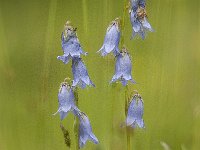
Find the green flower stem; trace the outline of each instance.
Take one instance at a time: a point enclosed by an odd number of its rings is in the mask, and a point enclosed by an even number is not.
[[[114,105],[116,101],[116,94],[112,94],[112,98],[111,109],[111,119],[112,117],[111,124],[112,122],[111,131],[111,136],[110,140],[111,138],[110,145],[110,149],[113,149],[113,145],[114,141],[113,143],[114,139],[113,141],[114,137],[114,121],[115,109],[115,105]],[[118,84],[114,83],[111,85],[111,92],[114,93],[115,93],[117,89],[116,90],[116,85]]]
[[[126,88],[125,91],[125,114],[127,118],[128,107],[129,105],[129,92],[128,85],[124,88]],[[126,127],[126,131],[127,141],[127,150],[131,150],[131,141],[130,143],[131,139],[130,134],[129,127]]]
[[[77,117],[75,115],[74,120],[74,128],[75,142],[75,150],[79,150],[79,121]],[[78,89],[76,86],[74,93],[75,99],[75,103],[78,108]]]
[[[121,39],[120,44],[122,48],[124,45],[124,38],[125,24],[125,20],[127,8],[128,1],[126,0],[124,0],[123,16],[122,18],[121,27]],[[128,93],[129,95],[128,86],[127,84],[125,91],[125,114],[127,118],[127,115],[129,102],[129,98]],[[131,149],[130,137],[131,139],[130,134],[128,127],[126,127],[127,144],[127,150],[131,150]]]

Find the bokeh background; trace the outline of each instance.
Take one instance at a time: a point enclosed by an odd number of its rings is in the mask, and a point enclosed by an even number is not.
[[[67,77],[72,77],[71,70],[71,64],[65,65],[56,59],[57,56],[62,54],[60,36],[66,20],[71,20],[74,25],[78,28],[78,33],[79,39],[85,51],[89,52],[89,55],[83,58],[91,78],[96,85],[96,88],[88,88],[84,90],[79,90],[79,108],[89,116],[94,131],[100,142],[99,146],[89,142],[84,149],[109,150],[122,150],[126,149],[126,137],[123,123],[125,119],[124,108],[124,89],[119,83],[113,86],[109,85],[109,81],[112,77],[114,72],[114,65],[115,61],[112,55],[102,58],[96,52],[102,45],[106,29],[109,23],[115,18],[122,15],[123,11],[123,0],[11,0],[0,0],[0,150],[63,150],[67,149],[61,132],[59,115],[52,117],[52,113],[56,112],[58,107],[57,99],[57,95],[60,83]],[[131,142],[132,150],[162,150],[163,148],[159,142],[163,141],[168,144],[172,150],[200,150],[200,144],[200,43],[200,0],[195,0],[191,1],[187,0],[147,0],[147,11],[149,20],[155,31],[154,33],[149,33],[145,40],[137,39],[130,41],[131,29],[128,14],[126,15],[125,38],[125,42],[132,56],[133,66],[133,77],[139,83],[136,85],[129,85],[130,91],[137,89],[144,99],[145,107],[145,112],[144,117],[146,125],[146,130],[137,129],[132,133]],[[71,113],[62,123],[70,132],[72,143],[72,149],[74,149],[73,120],[73,116]]]

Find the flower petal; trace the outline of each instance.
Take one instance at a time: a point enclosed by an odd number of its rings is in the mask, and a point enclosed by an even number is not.
[[[116,55],[120,52],[119,51],[118,47],[120,38],[119,26],[117,22],[118,21],[112,21],[112,23],[107,29],[106,35],[105,36],[103,45],[99,51],[97,52],[101,52],[101,55],[104,56],[111,52],[113,52],[115,56]]]
[[[141,23],[138,21],[134,21],[133,24],[133,28],[134,32],[140,32],[141,28]]]
[[[82,58],[76,58],[78,57],[74,58],[73,57],[72,64],[72,70],[74,78],[72,86],[77,86],[78,84],[81,88],[85,88],[87,86],[85,85],[90,85],[94,86],[94,85],[90,79],[85,65],[81,59]]]
[[[143,119],[139,119],[141,120],[136,120],[137,125],[141,128],[145,128],[144,121]]]
[[[60,114],[60,119],[62,120],[67,116],[68,112],[65,112],[61,111]]]
[[[71,55],[73,57],[80,57],[81,54],[86,55],[87,53],[82,50],[81,46],[77,37],[72,37],[67,40],[69,41],[66,41],[62,42],[62,48],[64,52],[65,56]]]
[[[144,121],[142,117],[143,117],[144,110],[143,101],[140,97],[137,104],[136,122],[137,124],[140,128],[145,128]]]
[[[137,118],[136,113],[136,98],[135,95],[129,105],[127,116],[126,122],[127,126],[129,126],[133,124],[135,123],[133,122],[135,122]]]
[[[85,145],[87,140],[90,140],[96,144],[98,144],[98,140],[94,134],[93,135],[91,124],[90,126],[90,122],[87,116],[82,112],[76,111],[78,112],[77,114],[79,115],[77,115],[79,118],[80,123],[79,130],[79,145],[81,148]]]
[[[71,56],[70,55],[66,56],[65,55],[61,56],[58,56],[57,59],[63,61],[64,64],[67,64],[71,58]]]
[[[124,79],[121,79],[121,82],[123,86],[126,86],[128,82]]]
[[[72,88],[68,86],[64,84],[64,86],[63,84],[58,94],[58,98],[59,106],[58,111],[54,114],[52,115],[56,115],[59,111],[60,115],[60,119],[63,120],[67,115],[70,111],[72,111],[75,106],[74,101],[74,94],[72,89],[70,89]]]
[[[144,28],[152,32],[153,32],[153,30],[150,24],[146,18],[147,17],[145,17],[142,22]]]
[[[99,142],[96,136],[92,133],[90,135],[91,142],[92,141],[96,144],[100,143]]]
[[[132,70],[132,65],[130,57],[128,53],[123,51],[115,57],[118,59],[116,59],[115,70],[115,74],[112,79],[111,82],[111,83],[113,82],[117,82],[115,81],[120,80],[123,86],[126,86],[127,85],[127,81],[131,81],[132,83],[136,83],[135,82],[132,78],[131,74]]]

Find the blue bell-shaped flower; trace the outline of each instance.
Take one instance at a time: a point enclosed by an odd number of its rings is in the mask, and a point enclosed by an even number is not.
[[[127,126],[130,126],[134,128],[137,126],[141,128],[145,128],[143,117],[144,109],[143,101],[140,95],[139,94],[135,94],[133,97],[131,102],[130,103],[128,110],[126,121]]]
[[[88,72],[84,63],[81,58],[75,57],[74,59],[73,57],[72,64],[72,70],[74,79],[73,82],[72,86],[81,86],[79,87],[84,88],[87,86],[85,85],[91,86],[95,86],[92,81],[91,81],[89,76],[88,73]]]
[[[82,112],[81,112],[78,108],[74,110],[74,114],[79,118],[79,144],[80,148],[84,148],[83,147],[89,139],[90,140],[94,143],[97,144],[99,143],[99,142],[97,138],[94,134],[92,130],[92,129],[89,119],[86,114]]]
[[[116,80],[120,80],[122,82],[123,86],[126,86],[129,80],[130,81],[133,83],[135,83],[135,82],[132,78],[131,74],[132,70],[132,65],[131,61],[130,56],[128,53],[126,48],[125,47],[122,49],[122,53],[121,51],[116,57],[115,74],[112,79],[111,82],[112,83],[118,81]]]
[[[60,113],[60,119],[63,120],[71,110],[72,112],[76,106],[75,107],[74,100],[74,95],[72,87],[68,84],[69,83],[64,82],[60,84],[62,85],[61,86],[58,94],[58,98],[59,106],[58,111],[54,114],[52,115],[57,115],[55,114]]]
[[[117,55],[119,53],[118,44],[119,46],[120,34],[120,28],[119,26],[120,22],[119,18],[116,18],[115,20],[111,22],[111,23],[107,29],[107,30],[104,41],[103,45],[99,51],[97,52],[101,52],[101,55],[104,56],[111,52],[113,52],[114,55]]]

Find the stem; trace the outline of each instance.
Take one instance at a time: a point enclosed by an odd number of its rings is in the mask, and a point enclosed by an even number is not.
[[[114,121],[115,109],[115,105],[114,105],[116,101],[116,94],[112,94],[111,110],[111,121],[112,125],[111,130],[111,136],[110,140],[111,138],[110,145],[110,149],[113,149],[114,145],[113,147],[114,139],[113,141],[114,137],[114,125],[115,125]],[[111,92],[114,93],[116,92],[116,83],[113,83],[111,86]]]
[[[74,118],[74,128],[75,142],[75,150],[79,150],[79,120],[75,115]],[[75,104],[78,108],[78,88],[76,87],[74,92],[75,100]]]
[[[129,103],[129,97],[128,93],[129,95],[128,85],[126,85],[125,94],[125,114],[127,118],[127,115]],[[131,150],[131,143],[130,140],[131,142],[130,132],[128,127],[126,127],[126,131],[127,141],[127,150]]]
[[[125,25],[125,21],[127,6],[127,0],[124,0],[123,16],[122,18],[121,29],[121,39],[120,44],[122,48],[124,45],[124,37]],[[129,103],[128,92],[129,94],[128,90],[128,86],[127,84],[125,91],[125,114],[127,118],[128,107]],[[126,127],[126,131],[127,143],[127,150],[131,150],[130,135],[129,129],[130,128]]]

